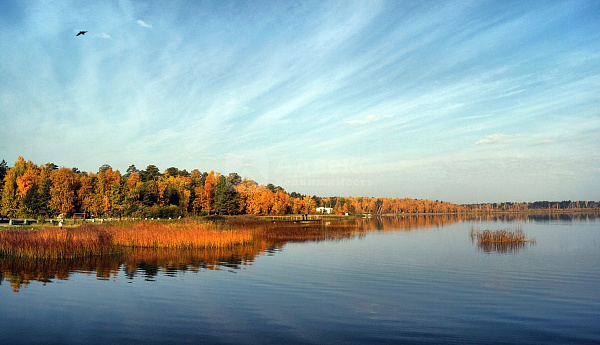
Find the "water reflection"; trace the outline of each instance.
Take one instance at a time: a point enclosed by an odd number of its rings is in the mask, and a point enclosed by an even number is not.
[[[487,221],[498,222],[531,221],[537,222],[562,221],[596,221],[600,214],[540,214],[534,215],[518,214],[462,215],[444,215],[383,217],[361,218],[350,220],[325,220],[314,226],[303,227],[281,223],[260,223],[251,244],[239,245],[231,248],[175,250],[138,248],[125,250],[118,255],[111,255],[82,258],[57,260],[43,259],[36,260],[24,259],[0,258],[0,285],[5,281],[9,282],[15,292],[35,281],[40,282],[45,285],[56,280],[68,280],[71,274],[78,272],[96,276],[100,280],[109,280],[116,277],[121,270],[129,280],[139,277],[152,282],[157,275],[174,276],[183,272],[197,273],[203,270],[218,270],[225,269],[235,271],[253,263],[258,255],[276,255],[288,243],[331,241],[343,241],[355,238],[360,238],[373,231],[411,231],[441,228],[457,222],[465,221]],[[530,243],[498,243],[478,244],[478,249],[486,253],[514,253],[527,247]]]
[[[466,216],[464,220],[479,221],[504,222],[525,221],[532,221],[538,223],[545,223],[559,221],[567,223],[574,222],[583,222],[594,221],[600,218],[600,213],[571,213],[549,212],[541,212],[539,213],[533,213],[529,214],[525,213],[497,213],[475,214]]]
[[[256,242],[252,244],[236,246],[231,248],[217,249],[192,249],[184,250],[137,248],[128,250],[119,255],[103,256],[57,260],[53,259],[18,259],[0,258],[0,278],[4,279],[9,282],[15,293],[35,280],[45,285],[56,280],[68,280],[71,273],[80,272],[95,275],[98,280],[109,280],[116,277],[121,269],[127,278],[143,277],[146,281],[152,281],[159,273],[168,276],[174,276],[179,273],[188,271],[197,273],[201,270],[213,270],[225,268],[238,269],[252,262],[254,258],[266,250],[266,242]]]
[[[530,245],[532,245],[528,242],[510,242],[506,243],[490,242],[479,242],[475,241],[477,244],[477,248],[481,251],[488,254],[492,253],[507,254],[513,254],[519,251],[524,249]]]

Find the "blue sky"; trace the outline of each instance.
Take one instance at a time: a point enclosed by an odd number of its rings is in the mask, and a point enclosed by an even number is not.
[[[180,169],[239,173],[260,183],[272,183],[303,194],[326,195],[424,198],[462,203],[549,200],[599,200],[600,192],[600,1],[219,1],[5,1],[0,2],[0,157],[12,165],[19,155],[38,164],[50,163],[95,172],[105,163],[124,172],[133,163],[141,170],[151,163],[164,170],[172,166]],[[89,31],[85,36],[75,36],[80,29]]]

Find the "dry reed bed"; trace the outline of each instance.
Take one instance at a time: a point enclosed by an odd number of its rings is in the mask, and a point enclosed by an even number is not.
[[[99,255],[110,252],[111,238],[107,233],[99,229],[90,228],[86,229],[82,228],[69,228],[67,231],[54,228],[45,228],[37,230],[6,230],[0,232],[0,256],[20,258],[67,258]]]
[[[124,247],[159,248],[175,249],[196,248],[223,248],[251,242],[253,238],[253,231],[249,228],[241,228],[233,230],[221,225],[208,222],[188,222],[179,224],[169,223],[142,222],[132,226],[100,225],[85,225],[62,230],[55,228],[45,228],[37,230],[8,230],[0,231],[0,256],[18,258],[46,258],[65,259],[79,257],[116,254],[122,252]]]
[[[113,243],[120,246],[150,248],[168,248],[172,249],[195,248],[222,248],[251,242],[253,237],[253,233],[251,229],[242,228],[236,229],[229,229],[220,225],[215,223],[195,222],[169,223],[141,222],[132,227],[110,226],[106,226],[104,230],[112,236]]]
[[[471,229],[471,234],[472,238],[476,238],[479,244],[500,243],[535,243],[535,238],[527,238],[520,226],[518,226],[513,229],[509,229],[491,230],[487,229],[483,231],[476,230],[473,226]]]

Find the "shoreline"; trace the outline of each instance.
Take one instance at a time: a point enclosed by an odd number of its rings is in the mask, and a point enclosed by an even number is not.
[[[372,213],[341,215],[329,214],[309,214],[310,219],[314,220],[318,219],[327,220],[346,220],[385,217],[403,217],[426,216],[473,216],[514,215],[549,215],[572,214],[600,214],[600,209],[537,209],[535,210],[504,210],[500,211],[488,210],[461,212],[435,212],[413,213],[392,213],[376,214]],[[302,214],[290,214],[288,215],[224,215],[192,216],[177,218],[137,218],[133,217],[109,218],[72,219],[66,218],[62,220],[65,225],[97,224],[152,221],[162,221],[170,222],[191,219],[210,222],[231,220],[246,221],[259,221],[270,222],[279,219],[285,220],[289,218],[293,220],[301,219]],[[39,227],[42,226],[54,226],[59,220],[59,218],[49,218],[42,220],[31,218],[0,218],[0,227],[13,227],[17,228],[31,226]]]

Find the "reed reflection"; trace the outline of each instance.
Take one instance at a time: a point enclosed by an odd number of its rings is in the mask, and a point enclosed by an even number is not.
[[[531,244],[526,242],[504,243],[500,243],[488,242],[479,243],[478,241],[477,246],[478,250],[488,254],[494,253],[505,254],[514,254],[524,249]]]

